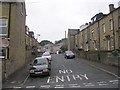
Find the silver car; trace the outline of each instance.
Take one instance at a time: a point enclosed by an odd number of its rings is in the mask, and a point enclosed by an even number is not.
[[[43,75],[50,75],[51,68],[51,64],[50,64],[48,59],[46,58],[37,58],[39,59],[35,59],[32,65],[31,63],[30,66],[29,70],[30,76],[34,76]]]
[[[51,60],[52,62],[52,58],[49,52],[44,52],[46,53],[43,53],[42,57],[44,58],[48,58],[50,62]]]

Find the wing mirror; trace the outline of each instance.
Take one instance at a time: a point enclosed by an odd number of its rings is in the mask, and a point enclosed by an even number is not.
[[[49,61],[48,57],[47,60]]]

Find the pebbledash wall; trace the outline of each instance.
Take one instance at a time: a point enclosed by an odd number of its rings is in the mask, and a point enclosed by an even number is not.
[[[3,62],[2,66],[3,65],[2,69],[3,71],[3,75],[2,73],[3,80],[8,77],[23,66],[25,65],[26,61],[25,56],[26,58],[25,53],[25,26],[26,14],[25,3],[23,2],[2,2],[2,16],[0,18],[2,19],[6,19],[8,20],[7,29],[7,34],[5,38],[9,38],[9,47],[7,47],[5,51],[7,52],[5,52],[6,54],[5,59],[2,60]]]

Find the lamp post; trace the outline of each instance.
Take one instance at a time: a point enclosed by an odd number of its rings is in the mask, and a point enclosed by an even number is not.
[[[40,34],[37,34],[37,38],[36,38],[38,42],[38,36],[39,38]]]

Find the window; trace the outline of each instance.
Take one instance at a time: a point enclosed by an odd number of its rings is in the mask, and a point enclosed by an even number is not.
[[[0,36],[4,37],[7,36],[7,32],[8,24],[8,19],[0,19]]]
[[[104,33],[106,32],[105,24],[102,24],[102,28]]]
[[[111,41],[111,50],[114,50],[114,40],[112,36]]]
[[[0,59],[1,59],[5,58],[6,54],[5,52],[5,48],[0,48]]]
[[[86,51],[88,51],[88,44],[86,44]]]
[[[92,30],[92,39],[94,36],[94,30]]]
[[[103,38],[102,45],[104,51],[105,49],[106,45],[105,47],[106,43],[106,40],[104,39]]]
[[[108,50],[110,50],[110,40],[107,41],[108,45]]]
[[[111,18],[110,23],[110,30],[113,30],[113,20]]]
[[[93,42],[93,46],[94,50],[97,50],[97,46],[96,48],[97,44],[95,40]]]

